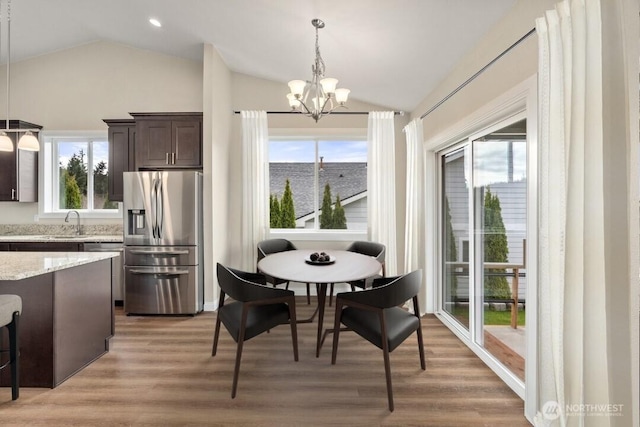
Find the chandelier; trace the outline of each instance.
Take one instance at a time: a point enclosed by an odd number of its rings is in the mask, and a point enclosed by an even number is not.
[[[318,41],[318,30],[325,27],[325,23],[319,19],[313,19],[311,22],[316,30],[315,49],[315,62],[312,66],[312,81],[294,80],[287,82],[291,92],[287,96],[292,111],[297,111],[311,117],[317,122],[321,117],[329,114],[337,108],[345,106],[350,90],[345,88],[336,89],[338,80],[334,78],[327,78],[324,76],[325,70],[325,64],[321,56]]]

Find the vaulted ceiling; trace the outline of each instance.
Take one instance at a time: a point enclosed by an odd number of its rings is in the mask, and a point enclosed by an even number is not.
[[[202,60],[203,43],[212,43],[232,71],[285,83],[290,79],[310,79],[314,52],[315,30],[311,24],[312,18],[321,18],[327,25],[319,34],[320,49],[326,64],[326,75],[340,79],[339,86],[351,88],[351,97],[390,108],[411,111],[452,69],[460,58],[472,49],[476,42],[510,10],[515,0],[174,0],[12,0],[11,5],[11,59],[15,61],[100,40],[107,40],[195,60]],[[3,19],[2,61],[6,61],[6,23]],[[147,20],[156,17],[162,24],[161,29],[150,25]],[[8,0],[2,0],[3,16]]]

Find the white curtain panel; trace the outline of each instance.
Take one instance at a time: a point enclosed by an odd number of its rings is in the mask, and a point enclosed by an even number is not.
[[[538,412],[535,425],[612,425],[611,417],[601,416],[589,418],[587,412],[566,413],[565,408],[581,408],[573,405],[617,403],[612,398],[608,374],[614,368],[608,355],[607,336],[605,249],[605,207],[604,176],[602,25],[600,0],[565,0],[535,22],[539,40],[539,152],[539,233],[538,266],[539,270],[538,357]]]
[[[265,111],[241,111],[242,140],[242,177],[243,181],[242,206],[241,249],[242,258],[240,268],[246,271],[255,271],[257,256],[257,243],[266,237],[269,224],[269,217],[267,188],[268,180],[268,160],[267,156],[268,144],[268,126],[267,115]]]
[[[369,146],[368,155],[368,218],[369,236],[371,240],[384,244],[386,248],[386,275],[392,276],[397,274],[396,228],[395,165],[395,141],[394,112],[389,110],[384,112],[370,112],[368,119],[368,142]]]
[[[404,129],[406,137],[406,155],[407,159],[406,168],[406,207],[404,272],[407,273],[421,268],[424,263],[424,240],[423,229],[424,219],[423,214],[424,210],[424,173],[423,124],[421,119],[413,119]]]

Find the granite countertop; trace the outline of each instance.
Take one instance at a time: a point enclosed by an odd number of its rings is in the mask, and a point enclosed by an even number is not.
[[[60,270],[90,263],[115,257],[121,254],[117,252],[0,252],[0,280],[19,280]]]
[[[123,235],[95,235],[90,234],[82,235],[74,235],[70,234],[68,235],[0,235],[0,242],[77,242],[123,242]]]

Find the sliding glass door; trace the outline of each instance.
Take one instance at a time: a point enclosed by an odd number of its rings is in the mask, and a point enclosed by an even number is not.
[[[442,241],[441,260],[441,309],[453,323],[467,331],[471,342],[488,353],[520,380],[524,382],[525,344],[524,314],[526,307],[525,291],[526,287],[526,220],[527,216],[526,187],[526,120],[516,118],[497,125],[467,139],[440,153],[441,175],[441,217],[439,233]]]

